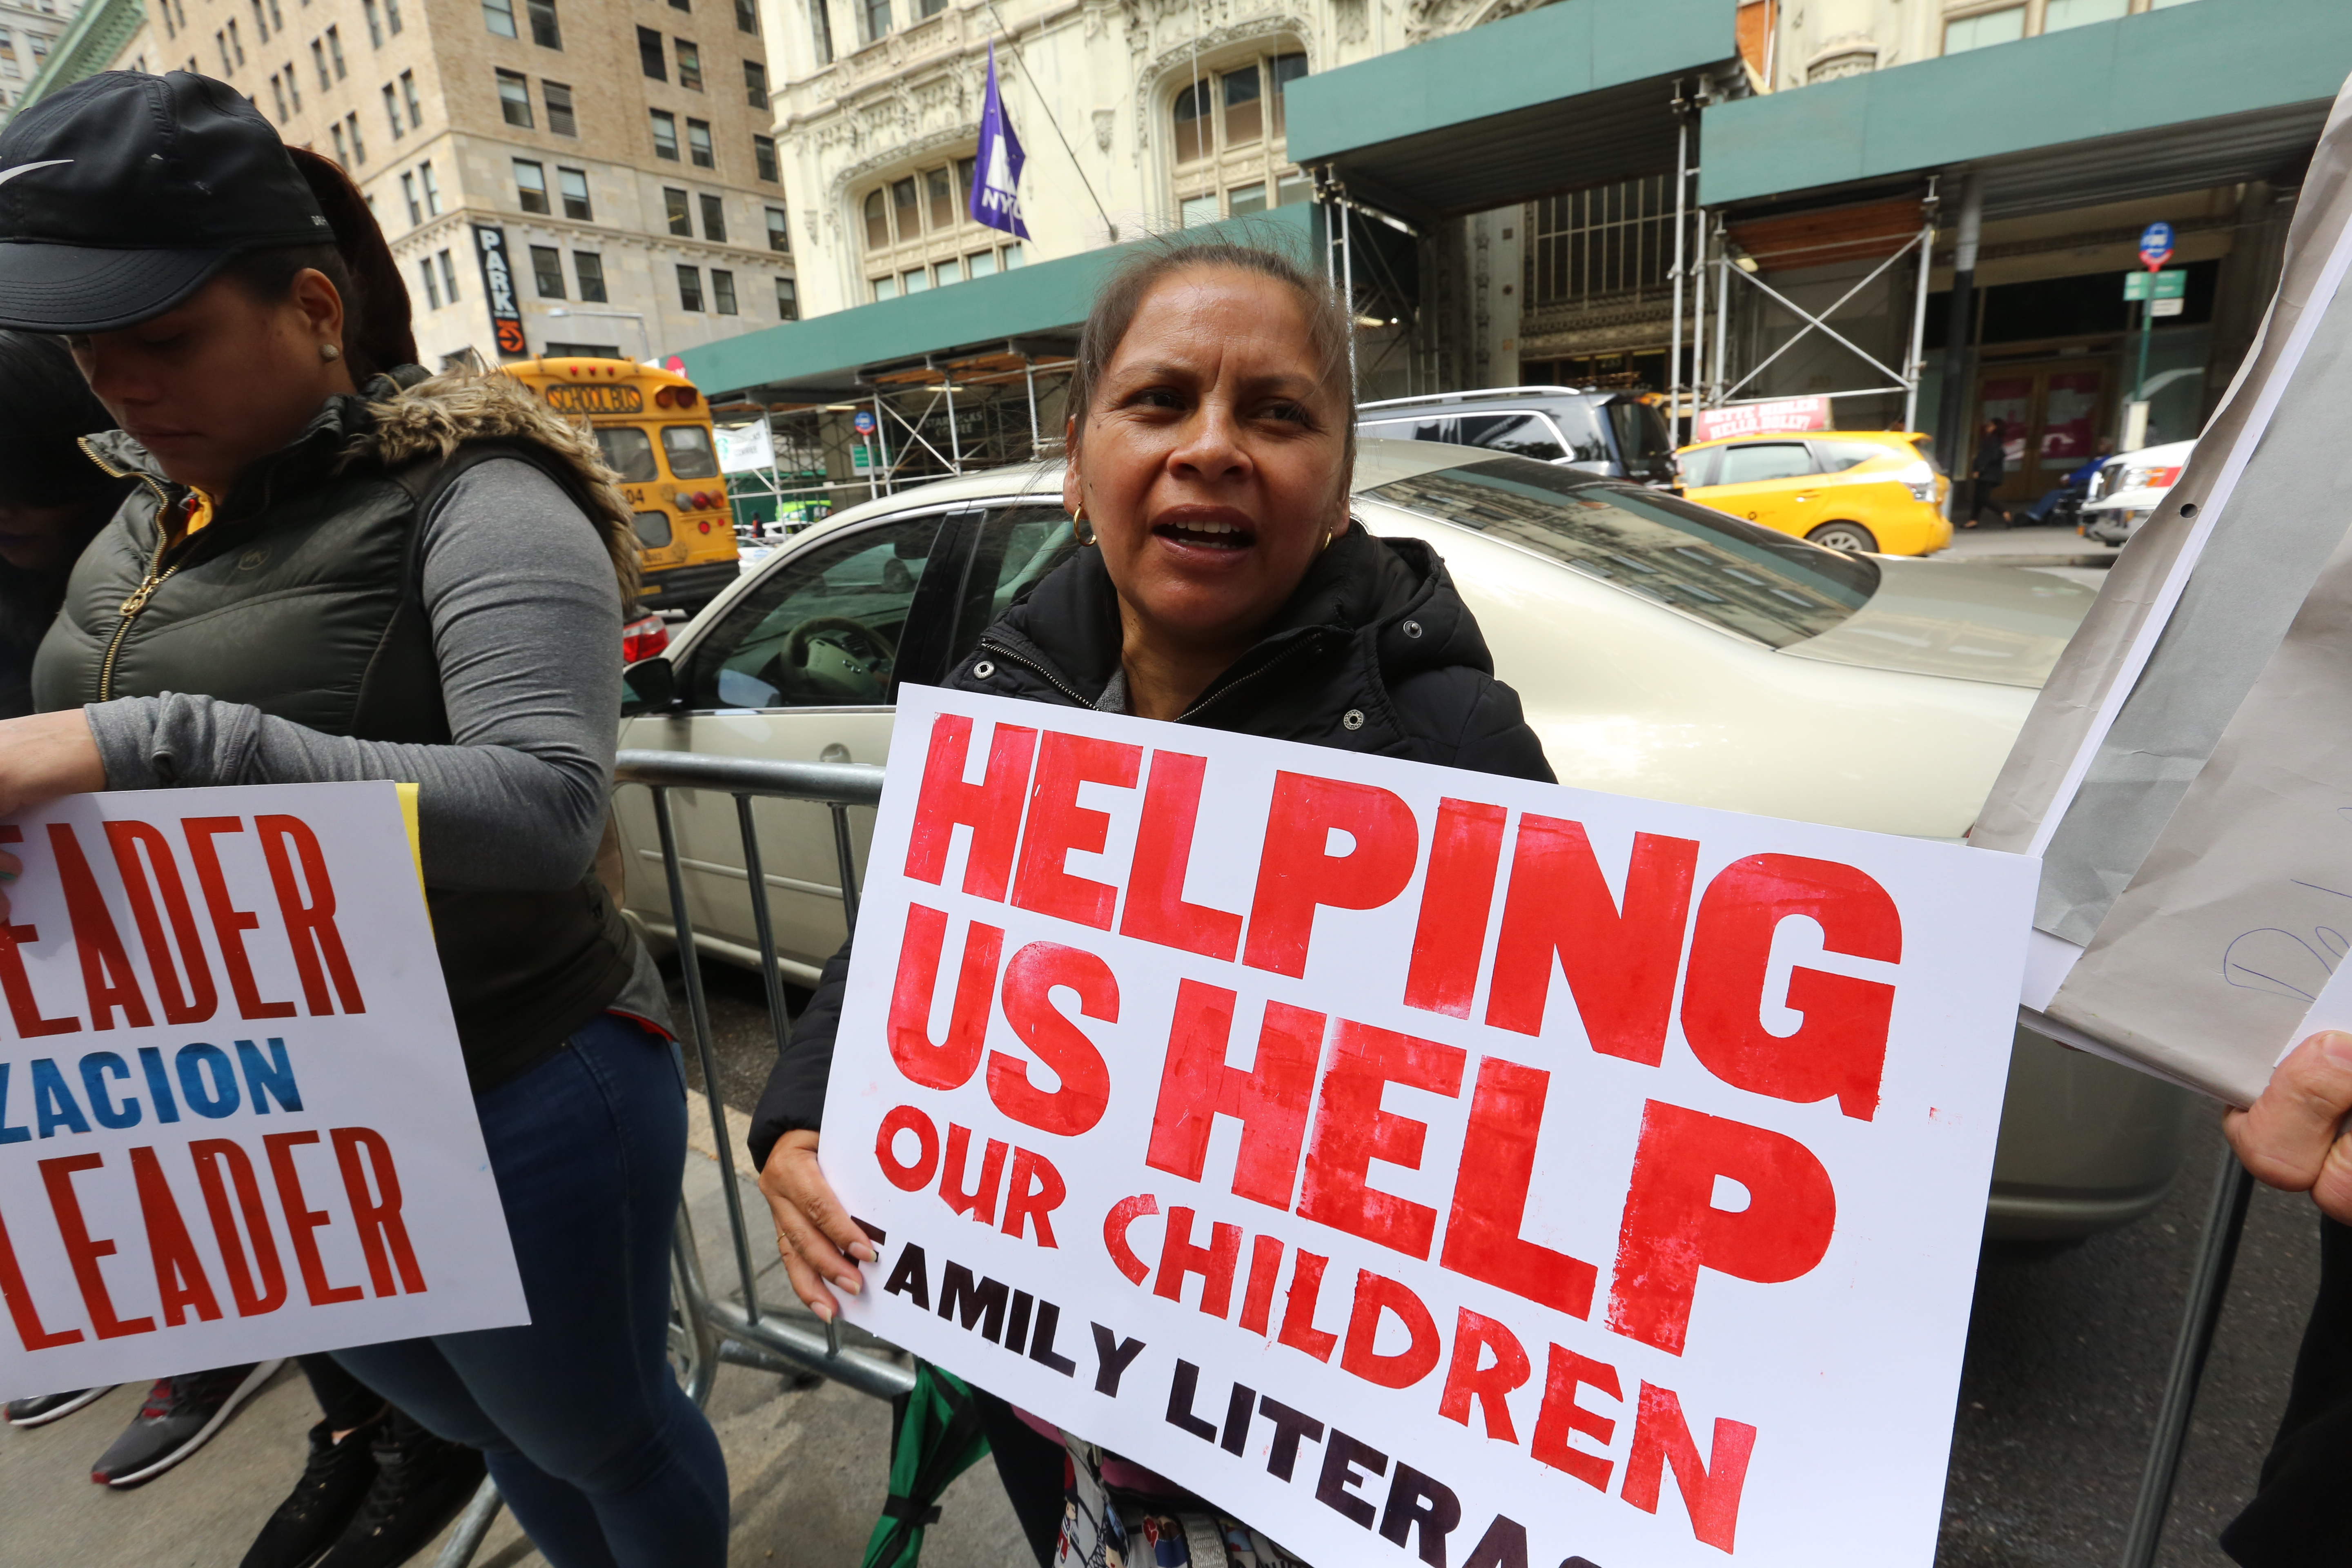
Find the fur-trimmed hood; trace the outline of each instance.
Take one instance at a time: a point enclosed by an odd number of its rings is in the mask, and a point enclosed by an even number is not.
[[[393,471],[448,458],[466,443],[486,441],[530,443],[555,459],[574,482],[566,487],[589,511],[611,559],[625,604],[634,599],[639,578],[637,541],[632,510],[587,422],[561,416],[520,382],[500,373],[456,370],[432,374],[412,364],[373,378],[358,395],[333,396],[285,448],[251,465],[222,503],[217,521],[224,523],[292,486],[339,477],[368,466]],[[82,438],[83,447],[111,473],[138,475],[163,491],[176,490],[151,453],[119,429]]]

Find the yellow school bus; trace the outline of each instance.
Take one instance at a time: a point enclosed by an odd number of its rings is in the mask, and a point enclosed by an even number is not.
[[[699,610],[737,577],[740,564],[727,485],[719,470],[708,406],[692,383],[672,372],[626,360],[563,356],[511,361],[500,368],[541,395],[557,413],[588,417],[608,464],[616,471],[635,519],[643,578],[638,605],[645,610]]]

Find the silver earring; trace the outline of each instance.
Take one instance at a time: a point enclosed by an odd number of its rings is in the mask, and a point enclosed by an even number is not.
[[[341,350],[338,345],[331,343],[320,343],[319,347],[320,357],[324,362],[333,362],[341,358]]]

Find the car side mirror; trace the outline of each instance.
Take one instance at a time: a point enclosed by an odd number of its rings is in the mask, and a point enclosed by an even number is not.
[[[679,706],[676,669],[667,655],[659,655],[635,662],[625,668],[621,715],[625,718],[650,712],[670,711]]]

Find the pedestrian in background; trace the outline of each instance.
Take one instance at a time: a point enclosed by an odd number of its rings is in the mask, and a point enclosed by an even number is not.
[[[1983,422],[1972,460],[1969,487],[1961,526],[1970,528],[1978,527],[1981,514],[1989,508],[1998,511],[2001,526],[2010,526],[2013,520],[2006,509],[1999,507],[1994,495],[2004,481],[2007,466],[2007,432],[2003,420],[1990,416]]]
[[[1101,289],[1083,330],[1069,396],[1064,502],[1083,548],[1007,609],[945,685],[950,689],[1150,718],[1551,783],[1554,775],[1512,689],[1496,679],[1481,632],[1434,551],[1420,541],[1376,539],[1349,515],[1356,414],[1347,372],[1350,316],[1326,285],[1278,253],[1224,244],[1176,243],[1132,258]],[[852,948],[830,960],[759,1102],[750,1143],[795,1292],[823,1319],[837,1310],[829,1286],[855,1292],[873,1252],[820,1172],[818,1129]],[[975,1390],[1002,1479],[1040,1563],[1053,1562],[1066,1515],[1064,1474],[1097,1465],[1106,1484],[1163,1498],[1181,1489],[1139,1467],[1044,1436],[1054,1428]]]
[[[247,100],[198,75],[108,72],[72,85],[16,116],[0,137],[0,324],[60,333],[121,430],[89,444],[101,463],[140,486],[78,564],[33,672],[37,716],[0,723],[0,815],[85,789],[386,779],[417,783],[423,880],[475,1102],[450,1112],[478,1116],[530,1314],[528,1325],[337,1352],[338,1361],[443,1439],[482,1449],[514,1515],[555,1568],[716,1568],[725,1561],[729,1493],[719,1443],[667,1368],[668,1249],[685,1154],[684,1087],[657,973],[593,876],[618,730],[620,630],[636,565],[633,521],[592,441],[505,376],[427,374],[417,366],[403,281],[360,193],[323,157],[289,151]]]

